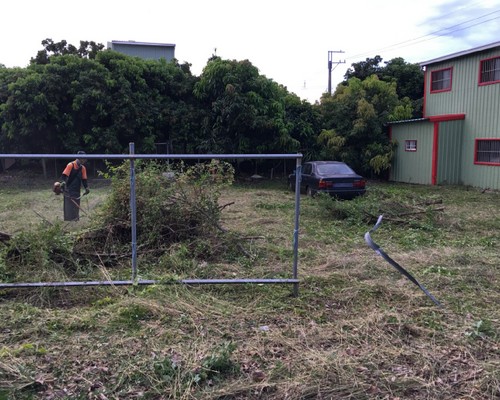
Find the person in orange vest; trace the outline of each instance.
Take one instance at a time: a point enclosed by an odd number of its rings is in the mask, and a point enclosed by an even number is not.
[[[87,174],[86,168],[84,165],[87,159],[79,157],[73,161],[67,164],[67,165],[62,173],[60,180],[60,184],[64,198],[64,221],[78,221],[79,217],[81,193],[82,185],[85,189],[84,195],[87,195],[90,191],[88,187]],[[78,151],[77,155],[85,155],[85,151]]]

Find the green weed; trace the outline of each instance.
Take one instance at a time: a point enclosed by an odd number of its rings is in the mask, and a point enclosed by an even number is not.
[[[196,373],[194,377],[194,382],[199,383],[208,379],[217,377],[219,378],[225,375],[237,372],[239,369],[238,365],[231,359],[233,353],[236,349],[236,344],[232,342],[224,342],[218,346],[209,354],[202,359],[200,367],[201,367]]]
[[[497,333],[491,321],[487,319],[482,319],[475,322],[470,329],[466,332],[466,336],[472,339],[495,338],[497,337]]]
[[[131,329],[138,329],[141,325],[141,321],[146,321],[154,317],[156,315],[147,306],[140,304],[131,304],[124,307],[119,308],[115,321],[118,325],[122,325]]]
[[[74,238],[65,232],[61,224],[49,225],[41,225],[36,231],[27,231],[15,236],[9,241],[7,246],[0,254],[2,262],[4,273],[10,276],[24,276],[25,279],[31,280],[34,272],[37,275],[41,273],[47,274],[51,270],[56,274],[61,274],[61,268],[74,268],[76,263],[72,256],[72,247],[74,242]]]

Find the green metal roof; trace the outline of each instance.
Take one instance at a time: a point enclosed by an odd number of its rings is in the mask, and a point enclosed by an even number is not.
[[[428,121],[430,119],[428,118],[420,118],[416,119],[411,119],[394,121],[390,121],[386,123],[388,125],[404,123],[420,122],[424,121]]]

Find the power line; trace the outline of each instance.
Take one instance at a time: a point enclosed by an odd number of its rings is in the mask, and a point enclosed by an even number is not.
[[[399,47],[399,48],[411,46],[410,45],[416,44],[427,41],[435,39],[439,37],[445,36],[445,35],[449,34],[463,30],[468,29],[475,26],[498,19],[500,19],[500,16],[493,18],[462,28],[458,29],[433,37],[410,44],[407,44],[409,45]]]
[[[427,22],[437,20],[439,19],[442,20],[446,17],[462,12],[466,9],[469,9],[478,5],[480,5],[484,7],[484,0],[483,0],[473,3],[465,5],[461,5],[452,11],[433,17],[427,20]],[[422,23],[416,26],[421,26],[425,24],[423,23]]]
[[[358,58],[365,55],[374,53],[375,52],[379,52],[384,50],[395,49],[406,47],[447,35],[479,25],[500,18],[500,16],[493,18],[465,27],[458,29],[450,30],[452,29],[486,17],[500,12],[500,10],[494,11],[449,27],[443,28],[438,30],[416,38],[411,39],[388,46],[381,48],[377,50],[365,52],[348,57],[346,59]],[[446,32],[441,34],[435,35],[443,31]],[[430,36],[432,37],[425,39]]]

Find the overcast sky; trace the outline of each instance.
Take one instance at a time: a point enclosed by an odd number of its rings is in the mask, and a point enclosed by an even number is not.
[[[379,55],[386,61],[401,56],[408,62],[419,62],[500,40],[500,0],[359,0],[355,1],[335,0],[254,0],[245,2],[236,0],[116,1],[18,0],[2,2],[2,19],[0,26],[0,65],[26,67],[30,59],[42,48],[41,41],[47,38],[78,45],[81,39],[105,44],[113,39],[176,44],[175,54],[180,63],[190,62],[193,74],[200,75],[208,59],[214,53],[224,59],[249,60],[264,75],[311,102],[317,101],[328,88],[328,51],[344,53],[332,53],[335,68],[332,73],[332,88],[338,84],[351,64]]]

